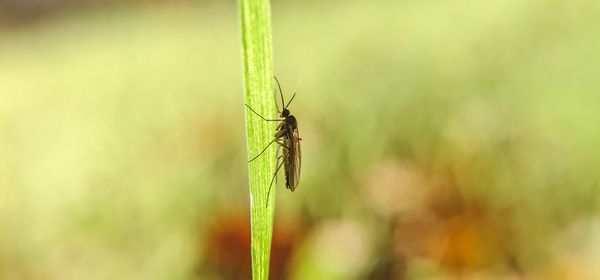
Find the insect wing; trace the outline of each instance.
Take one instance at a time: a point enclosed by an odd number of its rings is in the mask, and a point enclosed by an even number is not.
[[[299,136],[297,128],[289,128],[291,129],[285,142],[286,142],[288,148],[287,151],[285,170],[286,176],[286,187],[292,191],[296,189],[299,183],[300,174],[301,166],[301,154]]]
[[[299,183],[301,168],[301,147],[299,133],[297,127],[294,131],[294,139],[293,143],[296,149],[296,153],[294,159],[296,169],[295,167],[296,187]]]

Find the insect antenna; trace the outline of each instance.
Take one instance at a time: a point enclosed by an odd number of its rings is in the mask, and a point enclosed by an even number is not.
[[[277,90],[275,88],[274,90],[273,94],[274,92],[273,98],[274,96],[274,100],[276,107],[278,113],[282,113],[281,112],[279,108],[277,100],[276,95]]]
[[[293,95],[286,105],[285,106],[284,108],[286,108],[290,105],[292,101],[295,97],[298,89],[300,86],[302,82],[302,81],[301,79],[298,83],[298,84],[295,89]]]
[[[280,84],[277,78],[275,77],[277,76],[273,76],[275,79],[277,83],[280,93],[282,104],[283,108],[284,108],[288,107],[283,105],[285,105],[285,103],[283,95]]]

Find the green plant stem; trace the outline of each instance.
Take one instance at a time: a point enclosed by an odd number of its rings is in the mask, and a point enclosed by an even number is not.
[[[273,97],[273,83],[271,30],[270,13],[270,5],[268,0],[240,0],[240,14],[241,20],[245,100],[247,104],[260,114],[267,118],[272,118],[276,113]],[[267,195],[271,179],[275,171],[275,145],[272,145],[264,154],[249,164],[249,182],[251,217],[251,247],[253,280],[268,279],[270,254],[273,224],[275,188],[271,190],[269,199]],[[275,123],[264,121],[246,108],[246,127],[248,158],[254,157],[272,140],[275,129]]]

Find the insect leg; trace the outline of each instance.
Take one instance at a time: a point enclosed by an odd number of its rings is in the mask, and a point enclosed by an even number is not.
[[[289,150],[289,147],[285,146],[285,144],[281,142],[277,141],[275,141],[279,146],[280,144],[280,147],[284,148],[288,150]]]
[[[271,181],[269,188],[268,195],[267,193],[267,198],[265,208],[268,206],[269,196],[270,198],[270,192],[274,181],[280,168],[281,168],[285,161],[283,160],[279,163]],[[279,162],[279,159],[283,157],[283,155],[282,155],[278,157],[277,161]]]
[[[250,107],[249,105],[245,104],[245,106],[249,109],[255,114],[261,118],[266,121],[281,121],[284,119],[267,119],[263,117],[263,116],[259,114]]]
[[[276,139],[275,139],[271,141],[261,152],[250,160],[247,162],[249,163],[253,161],[265,152],[269,146],[273,144],[275,141],[276,143]]]

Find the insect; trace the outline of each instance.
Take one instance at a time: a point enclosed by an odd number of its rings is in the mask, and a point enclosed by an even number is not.
[[[279,145],[277,160],[277,167],[270,184],[267,196],[267,205],[271,189],[278,172],[282,166],[284,167],[286,183],[286,188],[293,192],[298,186],[300,177],[301,163],[301,154],[300,141],[303,139],[299,137],[298,124],[296,119],[290,112],[288,107],[295,97],[296,91],[286,105],[278,79],[274,76],[276,82],[279,89],[282,105],[282,109],[280,112],[275,96],[275,102],[277,110],[280,115],[278,119],[268,119],[259,114],[246,104],[247,107],[255,114],[266,121],[275,121],[279,122],[274,135],[274,139],[257,155],[247,162],[251,163],[261,155],[275,142]]]

